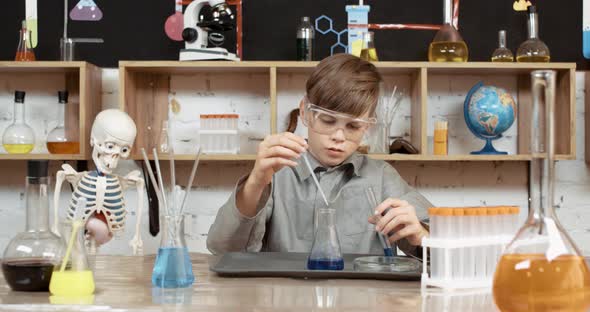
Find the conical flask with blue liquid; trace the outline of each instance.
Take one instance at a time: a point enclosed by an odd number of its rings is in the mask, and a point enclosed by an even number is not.
[[[179,288],[188,287],[192,285],[194,281],[192,266],[185,240],[184,223],[184,215],[174,215],[172,216],[164,216],[161,242],[153,269],[152,280],[153,286],[163,288]]]
[[[307,269],[312,270],[343,270],[344,266],[344,262],[342,256],[340,244],[335,223],[335,216],[336,210],[332,208],[321,208],[317,210],[317,227],[314,240],[307,264]]]

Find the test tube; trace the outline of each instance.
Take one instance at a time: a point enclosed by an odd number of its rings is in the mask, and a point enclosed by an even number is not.
[[[430,238],[435,239],[440,239],[440,221],[439,208],[432,207],[428,209],[430,224]],[[431,278],[436,280],[440,279],[441,271],[440,260],[441,254],[439,248],[434,248],[430,247],[430,268]]]
[[[497,237],[501,228],[500,216],[500,212],[498,207],[488,207],[487,210],[488,218],[490,226],[488,232],[489,237]],[[492,276],[495,270],[495,266],[497,262],[497,245],[487,245],[487,251],[486,276],[488,277]]]
[[[475,249],[475,259],[476,257],[475,266],[475,278],[479,280],[484,279],[486,275],[486,263],[485,259],[486,255],[486,247],[482,246],[476,246]],[[475,209],[476,217],[476,237],[485,238],[487,233],[486,227],[487,223],[487,213],[486,208],[478,208],[471,208]]]
[[[442,231],[441,234],[441,238],[445,240],[453,239],[452,225],[453,213],[452,208],[440,208],[439,212],[441,217],[441,227]],[[450,280],[452,277],[452,254],[450,248],[441,248],[441,261],[440,266],[442,270],[442,280]]]
[[[465,279],[465,247],[461,247],[453,249],[454,258],[455,260],[453,263],[454,267],[453,272],[453,279]],[[463,208],[453,208],[453,217],[455,225],[455,239],[460,240],[465,238],[465,214]]]
[[[465,228],[465,237],[469,239],[475,239],[475,211],[472,207],[464,208],[465,220],[464,224]],[[465,247],[465,262],[464,264],[465,268],[464,275],[465,279],[474,279],[474,262],[475,260],[474,247]]]

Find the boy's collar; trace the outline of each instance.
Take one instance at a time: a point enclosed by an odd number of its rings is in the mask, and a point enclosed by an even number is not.
[[[320,163],[312,154],[308,152],[304,157],[307,157],[314,172],[317,171],[317,168],[322,168],[325,172],[325,170],[336,169],[340,167],[345,166],[352,165],[353,169],[353,176],[360,176],[360,168],[363,162],[363,157],[356,152],[352,154],[344,161],[339,165],[329,168],[324,167]],[[298,165],[294,169],[300,178],[303,181],[312,176],[307,167],[303,158],[303,154],[302,157],[297,160]]]

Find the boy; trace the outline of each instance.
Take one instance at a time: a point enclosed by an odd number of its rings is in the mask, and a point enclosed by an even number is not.
[[[429,233],[418,217],[426,219],[426,208],[433,206],[425,198],[409,186],[390,165],[383,161],[374,160],[355,152],[366,132],[375,121],[375,110],[377,105],[381,78],[374,65],[349,54],[339,54],[327,58],[318,64],[306,84],[306,96],[300,104],[300,117],[308,128],[308,141],[289,132],[268,136],[260,143],[254,168],[249,175],[240,179],[234,192],[226,203],[220,209],[208,235],[207,246],[212,253],[217,254],[233,251],[263,251],[310,252],[314,237],[314,210],[326,206],[310,174],[315,174],[332,207],[336,209],[336,224],[343,253],[382,254],[383,249],[374,230],[389,234],[389,240],[406,253],[421,255],[421,238]],[[380,203],[377,207],[370,207],[365,192],[370,187]],[[310,173],[302,157],[307,157],[315,172]],[[383,214],[378,223],[370,216],[374,213]]]

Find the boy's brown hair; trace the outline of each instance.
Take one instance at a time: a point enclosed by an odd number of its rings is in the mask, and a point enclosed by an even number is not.
[[[337,54],[326,58],[318,64],[307,81],[306,86],[307,97],[310,102],[321,107],[355,116],[360,116],[368,112],[370,117],[374,117],[379,95],[379,85],[381,81],[381,76],[374,65],[355,56],[348,54]]]

